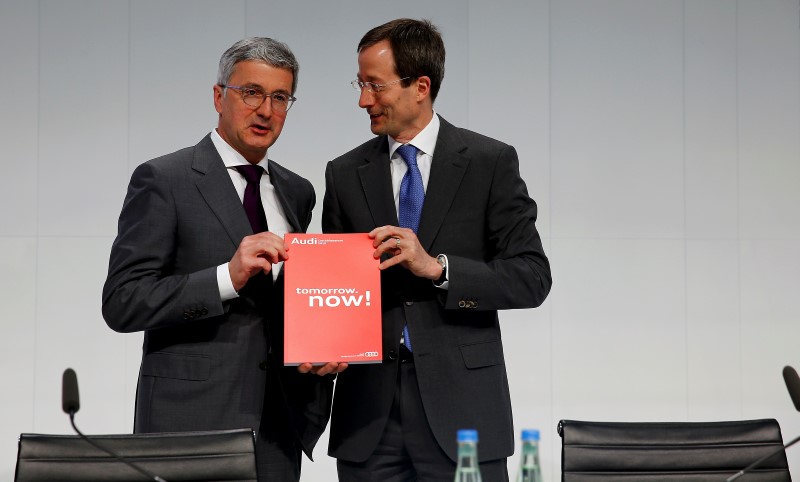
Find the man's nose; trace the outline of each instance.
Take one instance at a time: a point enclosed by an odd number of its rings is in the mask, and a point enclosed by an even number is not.
[[[261,116],[266,118],[270,117],[273,112],[272,103],[272,97],[267,96],[262,103],[257,109],[257,113]]]
[[[375,94],[366,88],[362,88],[360,92],[359,101],[358,105],[362,108],[366,108],[374,104]]]

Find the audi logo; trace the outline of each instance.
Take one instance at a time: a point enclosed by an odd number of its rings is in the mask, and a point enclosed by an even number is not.
[[[364,356],[367,357],[376,357],[378,356],[378,352],[376,351],[368,351],[370,352],[365,352]]]

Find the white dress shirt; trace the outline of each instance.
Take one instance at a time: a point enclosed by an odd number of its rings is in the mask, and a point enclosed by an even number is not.
[[[285,215],[269,176],[269,161],[265,152],[265,157],[256,164],[265,169],[260,184],[261,197],[270,232],[282,237],[289,231],[289,226]],[[211,133],[211,139],[224,163],[233,184],[242,201],[247,182],[243,175],[236,170],[236,166],[250,164],[245,158],[225,141],[214,128]],[[217,267],[217,278],[222,301],[224,301],[238,297],[231,280],[228,268],[228,262]],[[277,279],[283,262],[274,265],[271,272],[273,280]]]
[[[434,110],[431,121],[412,140],[407,143],[412,145],[418,149],[417,162],[423,182],[423,189],[427,193],[428,182],[435,148],[440,127],[440,119]],[[403,144],[388,135],[389,147],[389,153],[394,201],[398,218],[399,220],[399,196],[402,180],[409,167],[396,150]],[[440,285],[434,285],[441,289],[448,289],[449,273],[445,273],[445,281]]]
[[[427,126],[421,131],[408,143],[414,146],[418,149],[417,162],[421,175],[425,192],[427,192],[427,189],[431,166],[440,125],[438,115],[434,112],[431,120]],[[395,150],[403,144],[388,135],[389,147],[389,156],[391,164],[391,172],[394,200],[397,213],[399,219],[399,195],[402,179],[408,169],[407,164]]]

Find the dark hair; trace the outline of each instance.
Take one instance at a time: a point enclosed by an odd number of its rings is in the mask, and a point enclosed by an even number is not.
[[[217,82],[220,86],[227,84],[237,63],[244,61],[255,60],[261,61],[273,67],[285,69],[291,71],[293,77],[292,94],[296,91],[298,81],[299,65],[295,57],[287,45],[274,39],[263,37],[250,37],[241,40],[232,45],[220,58]]]
[[[388,41],[391,47],[395,63],[395,68],[400,78],[408,77],[415,78],[427,75],[431,81],[431,100],[435,100],[443,80],[445,68],[445,47],[440,33],[436,26],[428,20],[417,20],[404,18],[391,21],[370,30],[364,35],[358,45],[357,51],[360,52],[364,49],[384,40]],[[411,82],[410,78],[401,83],[406,88]]]

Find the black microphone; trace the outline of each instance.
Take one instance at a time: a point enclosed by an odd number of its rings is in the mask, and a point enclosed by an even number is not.
[[[77,382],[77,377],[75,371],[68,367],[64,372],[62,378],[62,407],[64,412],[71,416],[75,414],[80,408],[79,394]]]
[[[150,480],[157,482],[168,482],[158,476],[151,473],[109,449],[103,447],[83,434],[77,427],[74,422],[74,415],[80,409],[79,394],[77,380],[77,375],[73,369],[67,368],[64,372],[62,378],[62,407],[65,413],[69,415],[71,424],[74,430],[81,438],[94,447],[110,455],[143,475]]]
[[[794,368],[790,366],[785,366],[783,370],[783,377],[791,398],[796,409],[796,410],[800,411],[800,378]]]
[[[782,373],[787,388],[796,410],[800,411],[800,378],[794,368],[790,366],[785,366]],[[780,453],[800,441],[800,436],[799,436],[777,450],[757,460],[742,470],[727,479],[726,482],[731,482],[751,471],[770,458]]]

